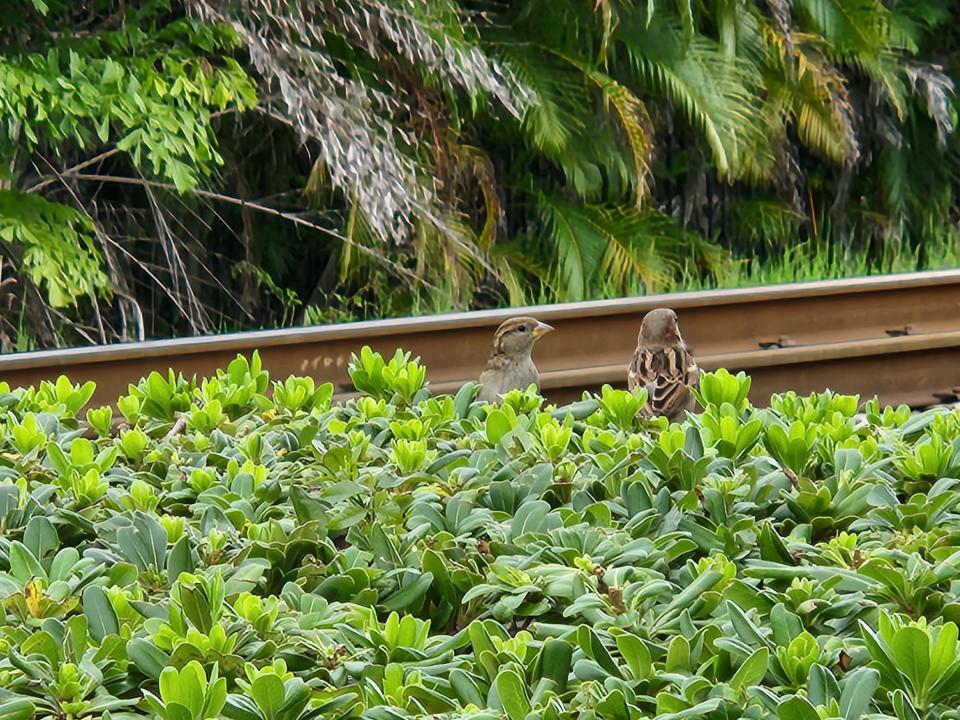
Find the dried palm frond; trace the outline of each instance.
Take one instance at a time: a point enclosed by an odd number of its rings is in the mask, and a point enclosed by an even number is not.
[[[475,95],[492,95],[512,114],[521,116],[530,97],[506,69],[487,56],[458,29],[465,23],[455,4],[442,0],[331,0],[311,4],[289,3],[282,0],[188,0],[187,4],[198,17],[231,25],[243,42],[265,88],[263,106],[270,115],[292,126],[303,140],[317,143],[329,183],[353,195],[376,235],[398,242],[409,238],[418,220],[439,221],[441,214],[429,168],[420,165],[413,150],[420,140],[404,129],[399,120],[403,113],[403,89],[396,84],[396,75],[350,64],[331,37],[380,62],[392,62],[398,53],[422,73]]]

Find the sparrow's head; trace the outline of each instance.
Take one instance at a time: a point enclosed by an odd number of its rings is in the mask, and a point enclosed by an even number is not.
[[[530,352],[534,344],[538,338],[554,329],[554,328],[531,317],[518,317],[509,319],[502,323],[495,333],[493,346],[494,352],[510,355],[517,355]]]
[[[673,310],[666,308],[660,308],[649,311],[643,318],[639,335],[640,343],[671,343],[680,342],[681,338],[678,327],[676,314]]]

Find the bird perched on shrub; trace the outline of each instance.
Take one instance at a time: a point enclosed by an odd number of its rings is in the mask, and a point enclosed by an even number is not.
[[[630,390],[644,386],[648,392],[647,404],[640,413],[646,416],[664,416],[672,422],[681,419],[686,411],[694,408],[695,400],[689,388],[697,386],[699,379],[699,370],[680,333],[675,312],[671,309],[659,308],[650,311],[644,316],[638,338],[638,344],[628,368],[628,386]]]
[[[530,317],[515,317],[507,320],[499,326],[494,336],[492,351],[486,366],[479,378],[480,388],[479,399],[488,402],[497,402],[503,394],[513,389],[525,389],[531,384],[539,385],[539,374],[531,356],[534,344],[539,337],[553,330],[551,326]]]

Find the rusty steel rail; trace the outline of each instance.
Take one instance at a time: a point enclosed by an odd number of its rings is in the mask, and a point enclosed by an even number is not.
[[[0,380],[22,387],[65,374],[75,381],[91,379],[97,383],[96,402],[110,402],[127,391],[127,385],[154,370],[174,369],[186,375],[208,376],[239,354],[259,350],[264,365],[275,379],[296,373],[334,382],[340,394],[351,391],[347,370],[350,354],[366,344],[386,355],[400,347],[422,358],[435,391],[448,391],[479,375],[489,352],[493,330],[507,317],[529,313],[557,328],[538,342],[534,352],[545,396],[562,403],[607,383],[622,387],[642,316],[653,307],[674,307],[685,338],[704,369],[745,370],[753,376],[752,399],[760,404],[772,393],[791,389],[804,393],[826,388],[920,406],[931,405],[960,385],[960,270],[953,270],[729,290],[679,293],[612,300],[407,318],[25,353],[0,356]]]

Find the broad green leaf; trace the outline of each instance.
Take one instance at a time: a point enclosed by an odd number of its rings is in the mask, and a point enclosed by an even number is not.
[[[642,640],[634,634],[622,633],[616,637],[617,647],[629,667],[634,679],[640,680],[648,678],[652,671],[652,665],[650,651]]]
[[[673,638],[669,644],[665,664],[666,672],[690,672],[690,644],[682,635],[673,636]]]
[[[450,671],[449,680],[454,691],[463,705],[473,704],[481,708],[485,702],[484,698],[477,683],[468,673],[458,668]]]
[[[804,698],[799,696],[795,696],[783,702],[777,707],[777,715],[780,720],[820,720],[820,717],[815,708]]]
[[[428,572],[420,574],[415,580],[408,583],[397,592],[392,595],[383,603],[383,607],[388,611],[400,611],[418,605],[430,587],[433,581],[433,575]]]
[[[189,539],[187,535],[183,535],[177,542],[170,551],[167,558],[167,576],[170,582],[174,582],[180,577],[181,573],[188,573],[194,571],[194,564]]]
[[[92,637],[98,642],[102,642],[105,637],[119,632],[119,623],[112,604],[102,588],[92,584],[84,590],[82,597],[83,611],[89,623],[89,630]]]
[[[30,551],[34,558],[42,561],[48,553],[58,547],[59,543],[58,534],[52,523],[45,516],[35,516],[28,522],[24,532],[23,541],[24,546]]]
[[[485,424],[486,428],[486,436],[489,443],[495,446],[512,428],[511,421],[503,411],[498,409],[493,409],[488,413]]]
[[[945,622],[938,630],[937,638],[931,651],[929,673],[931,685],[937,682],[954,662],[957,656],[958,626],[952,622]]]
[[[730,686],[737,691],[741,691],[750,686],[757,685],[761,683],[767,671],[769,660],[769,650],[765,647],[761,647],[747,658],[733,676],[729,682]]]
[[[873,668],[859,668],[847,674],[844,680],[843,688],[840,699],[840,709],[845,720],[857,720],[868,712],[870,705],[879,686],[880,678],[879,673]]]
[[[899,670],[905,674],[916,692],[920,693],[925,688],[930,667],[930,643],[928,634],[919,628],[908,626],[898,630],[894,636],[891,645],[894,660]]]
[[[595,661],[610,675],[614,677],[620,678],[621,674],[618,666],[595,631],[586,625],[582,625],[578,628],[577,635],[577,639],[580,647],[588,657]]]
[[[9,554],[10,558],[10,573],[21,585],[25,585],[31,578],[39,578],[46,579],[47,575],[33,554],[20,541],[13,541],[10,546]]]
[[[37,709],[33,702],[26,698],[19,697],[16,697],[0,701],[0,720],[28,720],[36,714]]]
[[[251,695],[264,716],[268,720],[274,720],[284,703],[285,697],[285,691],[283,681],[276,675],[265,674],[256,678],[251,685]]]
[[[498,697],[503,708],[510,720],[524,720],[531,709],[526,693],[524,680],[513,670],[507,668],[500,671],[497,675],[495,681]]]
[[[144,638],[134,638],[127,643],[127,653],[130,659],[142,673],[155,680],[159,680],[163,669],[169,665],[170,657],[162,650]]]
[[[566,691],[569,676],[572,666],[573,646],[565,640],[550,639],[545,642],[541,651],[539,662],[540,676],[551,680],[556,684],[557,692],[562,693]]]

